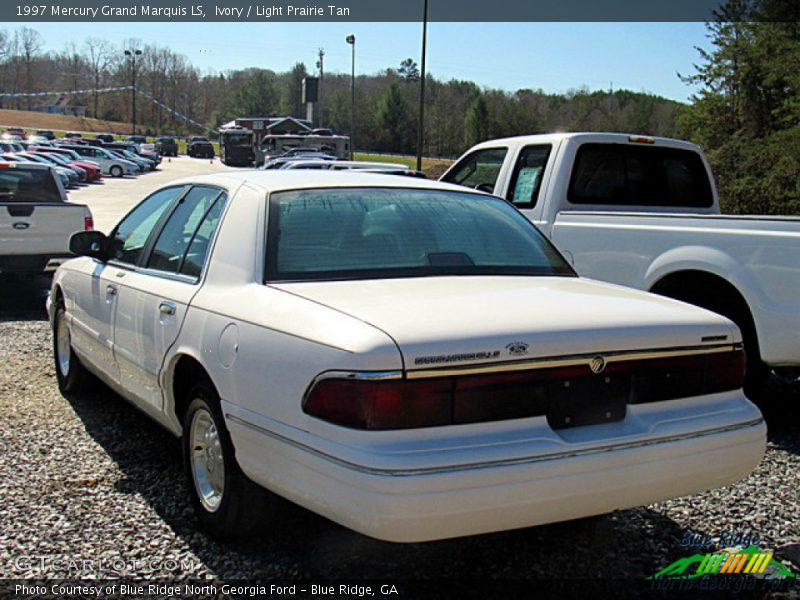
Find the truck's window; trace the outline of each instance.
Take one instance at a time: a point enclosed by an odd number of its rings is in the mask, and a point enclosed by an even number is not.
[[[692,151],[673,148],[619,144],[584,144],[578,150],[568,192],[568,199],[571,203],[630,206],[652,206],[706,208],[713,205],[713,197],[707,173],[700,156]]]
[[[52,171],[49,169],[2,166],[0,170],[0,202],[26,202],[49,203],[62,203],[63,199]]]
[[[551,145],[542,145],[528,146],[522,149],[518,158],[509,188],[508,199],[519,208],[532,208],[536,205],[544,171],[551,151]]]
[[[505,147],[497,147],[478,150],[466,156],[450,170],[442,180],[447,182],[461,185],[486,192],[492,192],[494,188],[506,155],[509,150]]]

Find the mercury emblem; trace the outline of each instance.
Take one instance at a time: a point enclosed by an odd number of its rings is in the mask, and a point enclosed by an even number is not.
[[[590,369],[594,374],[598,374],[604,371],[606,367],[606,359],[601,356],[596,356],[591,359],[590,364]]]

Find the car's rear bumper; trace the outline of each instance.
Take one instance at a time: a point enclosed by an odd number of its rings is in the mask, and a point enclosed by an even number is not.
[[[756,409],[748,420],[679,434],[654,436],[636,441],[614,438],[603,444],[579,451],[568,442],[560,452],[481,462],[478,450],[475,463],[425,468],[374,468],[309,448],[248,419],[246,415],[226,402],[224,408],[241,467],[252,479],[295,502],[359,532],[380,539],[399,542],[425,541],[525,527],[604,513],[686,495],[728,484],[747,476],[760,461],[765,449],[766,428]]]

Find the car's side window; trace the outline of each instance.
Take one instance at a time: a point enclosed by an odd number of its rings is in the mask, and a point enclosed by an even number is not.
[[[227,200],[227,196],[223,192],[208,210],[193,236],[184,258],[180,273],[194,277],[199,277],[206,259],[209,248]]]
[[[179,186],[164,189],[156,192],[142,202],[122,220],[112,234],[110,240],[108,253],[110,260],[132,265],[137,263],[148,239],[165,211],[176,198],[184,191],[185,187]]]
[[[191,262],[198,268],[188,267],[184,274],[196,276],[200,273],[209,241],[219,218],[219,213],[216,214],[216,221],[209,221],[206,217],[214,212],[214,208],[222,192],[217,188],[205,186],[195,186],[179,202],[169,217],[159,235],[148,260],[147,267],[156,270],[172,273],[180,273],[184,258],[191,253]]]
[[[461,185],[486,192],[493,192],[498,177],[508,150],[505,146],[478,150],[465,157],[451,170],[447,173],[443,180],[447,182]]]
[[[551,150],[551,144],[528,146],[521,150],[509,188],[508,199],[519,208],[534,208],[537,202],[544,172]]]

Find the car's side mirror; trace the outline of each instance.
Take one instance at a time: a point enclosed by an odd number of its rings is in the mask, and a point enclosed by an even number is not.
[[[108,239],[106,235],[98,231],[82,231],[73,234],[69,241],[69,248],[70,252],[78,256],[86,256],[100,260],[104,262],[108,259]]]

